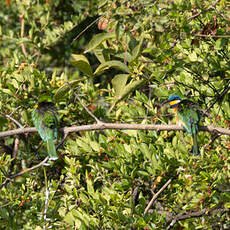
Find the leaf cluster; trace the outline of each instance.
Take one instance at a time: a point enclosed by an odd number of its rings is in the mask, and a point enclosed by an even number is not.
[[[162,102],[173,92],[196,103],[210,115],[201,119],[201,124],[229,128],[230,117],[229,28],[229,4],[227,0],[217,1],[200,1],[168,0],[152,1],[148,0],[66,1],[61,0],[31,1],[0,1],[0,46],[1,52],[0,63],[0,130],[4,131],[26,126],[32,126],[31,112],[43,92],[49,92],[57,106],[60,118],[60,127],[76,125],[93,124],[94,120],[77,99],[76,94],[80,97],[82,103],[100,120],[107,122],[116,122],[152,124],[176,123],[171,111],[162,106]],[[228,136],[219,136],[214,133],[200,132],[198,139],[201,156],[192,156],[189,152],[192,146],[191,137],[184,132],[167,131],[107,130],[75,133],[70,133],[57,152],[61,158],[48,166],[44,166],[22,175],[9,183],[0,190],[0,229],[127,229],[229,229],[230,187],[229,160],[230,140]],[[38,133],[7,137],[0,140],[0,185],[10,176],[32,166],[46,157],[46,146],[42,143]],[[171,177],[171,182],[160,194],[144,215],[146,208],[154,196]],[[203,210],[209,211],[192,218],[192,214]],[[63,137],[60,132],[58,142]]]

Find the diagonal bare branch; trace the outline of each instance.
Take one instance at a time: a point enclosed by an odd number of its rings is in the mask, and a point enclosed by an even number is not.
[[[82,106],[87,112],[90,116],[94,118],[94,119],[97,123],[101,123],[101,121],[87,108],[82,102],[78,94],[76,94],[74,90],[72,88],[68,81],[66,81],[66,83],[74,95]]]
[[[45,159],[36,165],[32,167],[22,171],[18,173],[12,175],[6,178],[4,182],[0,185],[0,189],[1,189],[5,186],[11,181],[15,178],[20,176],[35,169],[40,167],[44,165],[46,165],[44,164],[48,161],[49,157],[46,157]]]
[[[151,200],[145,209],[144,214],[145,215],[148,211],[149,209],[157,198],[166,188],[172,181],[173,179],[173,177],[171,178],[162,186],[158,192],[154,194]]]

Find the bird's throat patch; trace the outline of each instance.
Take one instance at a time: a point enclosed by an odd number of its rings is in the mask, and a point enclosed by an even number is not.
[[[174,100],[169,102],[170,107],[176,107],[174,106],[180,103],[180,100]]]

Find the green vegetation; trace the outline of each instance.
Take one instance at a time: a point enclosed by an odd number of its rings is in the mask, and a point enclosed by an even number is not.
[[[53,96],[60,116],[59,127],[78,125],[95,124],[95,119],[86,110],[77,98],[100,120],[105,122],[141,124],[176,124],[175,119],[171,115],[173,111],[161,107],[161,104],[172,92],[195,102],[210,115],[202,120],[202,125],[211,125],[228,129],[230,125],[230,43],[230,4],[228,0],[213,1],[179,0],[92,0],[88,1],[40,0],[6,0],[0,2],[0,132],[26,127],[33,127],[31,114],[42,92],[48,92]],[[112,130],[69,133],[62,145],[57,150],[60,159],[47,166],[42,166],[9,180],[11,176],[38,164],[46,158],[47,150],[38,133],[25,133],[0,138],[0,229],[189,229],[230,229],[230,223],[230,137],[212,132],[198,132],[198,140],[201,156],[193,156],[189,151],[192,145],[190,136],[185,132],[180,131],[130,130]],[[155,194],[156,198],[150,208],[145,209]],[[56,145],[61,141],[63,134],[60,130]],[[168,186],[161,190],[167,181]]]

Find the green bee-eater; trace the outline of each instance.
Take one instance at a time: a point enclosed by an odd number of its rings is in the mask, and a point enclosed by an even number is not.
[[[36,106],[32,113],[32,118],[33,122],[43,141],[47,142],[47,150],[49,157],[50,160],[54,160],[58,159],[58,156],[56,152],[55,141],[57,139],[58,125],[58,115],[57,110],[55,106],[55,104],[50,101],[39,100],[39,102]]]
[[[176,118],[177,122],[181,124],[187,132],[187,133],[191,135],[193,139],[193,146],[191,151],[193,155],[198,155],[200,154],[198,146],[197,138],[198,128],[198,124],[200,119],[199,116],[199,109],[197,105],[193,102],[185,99],[183,100],[177,95],[173,94],[169,96],[168,100],[170,107],[170,108],[174,108],[174,111],[176,115]]]

